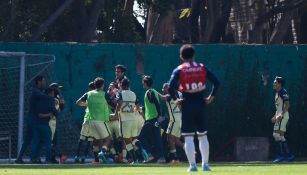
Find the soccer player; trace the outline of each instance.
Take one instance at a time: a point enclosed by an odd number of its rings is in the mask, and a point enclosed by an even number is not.
[[[30,145],[33,138],[34,129],[36,124],[35,119],[35,118],[38,114],[37,109],[37,104],[40,99],[48,99],[49,97],[42,91],[44,90],[46,85],[45,80],[45,79],[42,75],[38,75],[34,80],[35,85],[33,86],[31,95],[30,99],[29,108],[29,112],[27,117],[26,118],[26,133],[25,131],[24,136],[23,143],[21,149],[20,148],[16,161],[15,159],[15,163],[24,163],[22,159],[24,153],[29,145]],[[33,162],[36,163],[40,163],[38,162]]]
[[[166,133],[168,134],[167,138],[169,147],[169,154],[170,162],[173,163],[178,163],[179,161],[177,154],[176,147],[177,146],[183,148],[183,144],[180,140],[181,134],[181,114],[182,116],[181,110],[178,105],[177,103],[181,98],[182,100],[182,94],[178,91],[177,90],[175,96],[176,94],[177,99],[175,100],[171,99],[170,101],[166,101],[166,105],[168,109],[169,118],[170,118],[168,126]],[[169,90],[168,92],[169,87],[168,83],[164,83],[162,90],[165,95],[169,95]],[[163,100],[165,99],[163,98],[159,97]]]
[[[112,142],[110,145],[110,152],[111,156],[115,161],[122,162],[122,158],[117,156],[117,150],[116,152],[115,146],[119,146],[117,144],[120,144],[118,143],[121,139],[120,136],[121,138],[119,127],[120,123],[119,122],[118,116],[117,116],[111,115],[113,116],[110,116],[109,120],[107,123],[110,133],[112,137]],[[118,89],[116,89],[114,81],[109,85],[107,93],[109,94],[112,100],[110,101],[108,101],[110,113],[114,113],[116,108],[116,94],[118,93]],[[126,152],[122,151],[123,154],[126,154]],[[117,149],[118,150],[123,148],[121,148]],[[119,145],[120,146],[122,146],[123,145]]]
[[[56,117],[51,115],[49,122],[49,124],[52,134],[52,141],[51,158],[51,162],[55,163],[59,163],[58,162],[56,159],[57,150],[58,132],[56,129]],[[65,103],[64,99],[60,97],[60,94],[62,86],[61,86],[57,83],[51,83],[49,86],[49,87],[54,88],[55,92],[54,93],[55,96],[54,97],[55,99],[56,109],[60,111],[60,112],[64,110],[64,107]],[[62,154],[60,154],[60,162],[62,163],[66,160],[66,156],[65,156]]]
[[[192,172],[197,171],[195,156],[195,146],[193,140],[196,131],[198,137],[199,143],[199,148],[201,153],[202,159],[202,167],[203,171],[211,171],[208,164],[209,154],[209,143],[207,137],[207,127],[206,104],[210,104],[213,100],[220,83],[214,74],[206,67],[202,64],[195,61],[195,51],[192,45],[187,44],[180,47],[180,58],[183,63],[176,68],[173,72],[170,79],[169,84],[169,92],[171,97],[175,100],[177,99],[176,94],[177,90],[181,91],[183,96],[183,100],[178,100],[182,110],[182,121],[181,132],[184,137],[185,141],[184,146],[187,157],[190,165],[187,171]],[[211,92],[209,96],[205,98],[206,81],[207,79],[213,83],[213,87]]]
[[[276,163],[286,160],[289,161],[293,161],[295,156],[291,154],[288,148],[287,144],[286,139],[284,136],[286,131],[286,127],[289,119],[289,113],[288,111],[290,106],[288,93],[287,92],[285,88],[284,90],[285,81],[283,77],[276,77],[273,83],[273,88],[275,91],[275,100],[276,112],[272,119],[272,122],[276,124],[274,124],[274,129],[273,136],[275,140],[276,144],[276,147],[278,154],[276,158],[273,162]]]
[[[52,162],[51,161],[51,134],[52,136],[51,130],[49,124],[50,117],[49,113],[52,113],[52,116],[58,116],[59,112],[56,108],[55,105],[55,98],[54,100],[55,89],[49,86],[46,90],[46,94],[47,93],[49,98],[47,99],[42,99],[37,102],[37,110],[38,114],[36,117],[36,123],[35,130],[33,134],[33,140],[31,148],[31,159],[32,161],[39,160],[39,151],[40,143],[42,143],[46,150],[46,163],[54,163]]]
[[[107,162],[106,156],[106,152],[110,143],[111,139],[110,133],[106,123],[109,119],[110,114],[108,105],[107,100],[110,100],[110,96],[104,92],[104,79],[99,77],[97,77],[94,81],[95,87],[96,89],[88,92],[83,95],[83,96],[76,101],[77,105],[82,106],[86,106],[88,110],[86,112],[89,121],[90,135],[92,137],[98,141],[100,146],[102,147],[100,153],[99,152],[99,157],[101,157],[103,162]],[[97,154],[97,152],[94,153]]]
[[[112,131],[116,134],[116,138],[113,139],[113,148],[110,149],[111,154],[115,154],[113,153],[116,152],[114,148],[115,146],[117,149],[117,150],[121,149],[121,154],[116,158],[119,163],[125,163],[123,157],[126,157],[127,153],[126,147],[124,142],[122,138],[123,137],[117,134],[120,134],[119,129],[119,125],[118,120],[113,120],[108,124],[112,127]],[[120,84],[122,79],[127,78],[126,75],[127,68],[123,65],[119,64],[115,66],[115,76],[116,76],[115,80],[109,85],[112,86],[112,91],[109,91],[113,94],[114,94],[118,93]],[[116,105],[116,101],[114,104],[110,104],[110,105],[112,108],[112,113],[114,113]],[[116,119],[117,116],[112,116],[112,118],[115,117],[114,119]]]
[[[125,146],[127,151],[135,164],[137,162],[137,158],[133,148],[135,147],[132,143],[132,142],[138,135],[138,130],[137,125],[138,119],[135,112],[135,109],[138,108],[138,101],[136,96],[134,92],[129,89],[130,83],[130,82],[127,78],[123,78],[121,82],[119,88],[120,86],[120,90],[117,96],[117,104],[115,112],[115,116],[118,116],[120,120],[120,131],[125,143]],[[125,154],[123,158],[124,162],[128,162],[126,157]]]
[[[89,122],[88,113],[89,115],[88,111],[87,113],[88,109],[87,107],[85,112],[86,112],[84,116],[84,120],[82,126],[80,134],[80,138],[79,140],[77,149],[75,158],[74,159],[75,163],[79,163],[80,161],[80,150],[84,142],[86,143],[86,146],[84,150],[83,156],[81,156],[81,163],[84,163],[85,161],[86,156],[87,156],[90,145],[93,140],[93,139],[90,134]],[[94,82],[90,82],[88,85],[88,92],[96,89],[95,88]],[[95,155],[94,153],[95,158],[95,162],[99,162],[98,153],[99,149]]]
[[[135,109],[137,118],[137,132],[138,134],[136,135],[139,135],[143,126],[145,121],[144,122],[144,118],[142,108],[144,107],[140,107]]]
[[[149,152],[149,159],[147,162],[151,161],[155,158],[150,153],[149,138],[153,136],[154,142],[154,146],[157,152],[157,154],[158,158],[157,163],[164,163],[166,162],[164,154],[161,135],[159,126],[157,125],[159,121],[162,117],[161,116],[160,104],[159,99],[159,94],[156,90],[152,88],[153,80],[150,76],[148,76],[144,75],[142,81],[143,86],[146,90],[144,98],[145,115],[144,113],[145,122],[142,128],[141,132],[139,136],[140,142],[145,145],[144,146],[145,150]]]
[[[120,65],[116,65],[115,68],[115,72],[116,78],[113,82],[115,86],[116,89],[119,89],[119,85],[120,85],[122,79],[127,78],[125,75],[127,70],[126,66],[119,64]]]

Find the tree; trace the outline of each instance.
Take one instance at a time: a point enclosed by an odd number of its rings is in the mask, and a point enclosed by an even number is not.
[[[174,30],[175,18],[175,1],[173,0],[166,1],[160,0],[156,1],[152,1],[154,2],[149,4],[148,3],[149,7],[146,30],[146,42],[149,43],[163,43],[167,44],[172,43],[173,39]]]
[[[44,41],[61,42],[65,41],[80,42],[141,42],[162,44],[177,43],[259,43],[263,44],[270,43],[306,43],[307,38],[305,32],[307,27],[305,20],[306,14],[307,0],[190,0],[114,0],[110,1],[100,0],[55,0],[51,1],[23,0],[2,0],[0,3],[0,40],[5,41]],[[138,9],[136,12],[134,8],[137,3]],[[140,16],[143,21],[139,21]]]

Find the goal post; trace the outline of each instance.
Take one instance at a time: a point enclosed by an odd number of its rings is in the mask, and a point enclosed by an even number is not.
[[[22,145],[23,140],[24,126],[24,119],[28,112],[29,108],[29,104],[31,92],[32,87],[34,78],[38,75],[42,75],[46,78],[46,82],[50,82],[53,78],[53,63],[55,62],[55,58],[53,55],[39,54],[28,54],[24,52],[10,52],[0,51],[0,94],[1,98],[0,103],[0,131],[7,131],[11,134],[12,138],[12,154],[16,156]],[[8,151],[4,148],[10,147],[10,145],[6,146],[6,143],[0,142],[0,155],[6,155]],[[0,156],[0,158],[6,158],[1,156]]]

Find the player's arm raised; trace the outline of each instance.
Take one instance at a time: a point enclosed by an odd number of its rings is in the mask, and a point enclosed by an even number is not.
[[[158,92],[159,98],[164,101],[168,101],[167,100],[169,96],[170,95],[163,95]]]
[[[78,106],[85,107],[87,106],[86,99],[87,101],[87,93],[86,93],[76,101],[76,103]]]

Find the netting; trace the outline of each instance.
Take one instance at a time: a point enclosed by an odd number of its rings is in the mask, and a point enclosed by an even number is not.
[[[53,79],[53,64],[55,60],[55,57],[51,55],[31,54],[27,54],[8,52],[0,52],[0,98],[1,96],[0,105],[0,132],[10,132],[12,139],[12,157],[16,157],[17,153],[18,139],[18,130],[19,98],[20,75],[21,65],[21,56],[25,58],[24,100],[24,113],[23,118],[25,118],[28,112],[29,106],[29,101],[33,84],[33,79],[38,75],[43,75],[48,83]],[[8,158],[8,143],[3,139],[0,143],[0,158]]]

